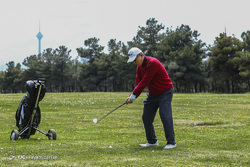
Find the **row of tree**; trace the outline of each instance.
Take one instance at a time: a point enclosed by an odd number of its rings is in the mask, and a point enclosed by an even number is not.
[[[154,18],[151,18],[146,21],[146,27],[139,27],[135,37],[125,45],[123,42],[112,39],[108,42],[108,53],[104,53],[104,46],[98,45],[99,39],[95,37],[84,40],[84,47],[77,48],[78,58],[72,59],[70,55],[70,51],[65,45],[55,49],[47,48],[42,54],[27,56],[22,63],[27,69],[22,69],[20,63],[16,64],[12,61],[7,64],[7,70],[0,72],[0,92],[7,93],[25,92],[24,84],[28,80],[35,79],[42,77],[47,79],[46,85],[49,92],[108,91],[132,91],[135,85],[136,68],[133,63],[126,63],[128,49],[134,46],[141,48],[147,56],[153,56],[160,60],[166,68],[174,84],[176,92],[213,92],[230,93],[250,91],[250,31],[243,32],[241,36],[242,40],[237,39],[235,36],[228,36],[223,32],[216,37],[213,46],[208,46],[199,39],[200,34],[196,30],[192,31],[188,25],[182,25],[174,30],[170,28],[166,28],[161,24]],[[80,56],[84,61],[80,63],[79,58]]]

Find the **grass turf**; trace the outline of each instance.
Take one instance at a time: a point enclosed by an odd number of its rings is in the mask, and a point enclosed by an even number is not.
[[[129,93],[47,93],[44,99],[40,103],[42,118],[39,127],[46,132],[50,129],[55,129],[57,136],[57,140],[53,141],[49,140],[46,136],[38,132],[28,140],[9,141],[11,131],[15,128],[15,112],[24,94],[0,94],[0,166],[115,166],[250,166],[249,156],[250,152],[250,94],[211,94],[207,93],[197,94],[174,94],[172,106],[177,148],[169,150],[162,150],[166,143],[162,124],[157,113],[154,123],[156,133],[160,146],[148,148],[140,148],[139,143],[146,143],[145,135],[143,125],[141,118],[143,105],[143,101],[146,97],[145,92],[132,104],[126,105],[115,111],[100,122],[95,124],[91,121],[95,118],[100,118],[124,102]]]

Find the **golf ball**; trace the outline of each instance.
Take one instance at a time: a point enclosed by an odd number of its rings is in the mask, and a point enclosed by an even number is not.
[[[93,119],[93,121],[96,125],[97,122],[97,119],[95,119],[97,118]]]
[[[112,148],[112,146],[109,146],[109,148]]]

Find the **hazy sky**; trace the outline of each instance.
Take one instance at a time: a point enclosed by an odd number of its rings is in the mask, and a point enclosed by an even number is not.
[[[39,19],[40,21],[40,30],[43,35],[42,42],[42,51],[47,48],[55,49],[62,45],[67,47],[72,50],[71,53],[72,59],[77,56],[76,48],[80,47],[84,47],[84,40],[92,37],[96,37],[100,39],[99,45],[105,46],[105,50],[107,53],[107,44],[110,39],[115,39],[123,42],[127,45],[127,41],[131,41],[136,34],[139,26],[146,26],[146,21],[150,18],[155,18],[158,22],[166,27],[172,27],[174,29],[182,24],[189,25],[192,30],[196,30],[201,34],[200,39],[208,44],[212,44],[217,36],[224,31],[226,25],[227,35],[234,35],[240,39],[241,33],[250,29],[250,13],[249,8],[250,4],[250,0],[151,0],[57,0],[0,0],[0,69],[1,71],[10,60],[16,63],[22,63],[23,59],[31,55],[38,54],[38,40],[36,36],[39,31]]]

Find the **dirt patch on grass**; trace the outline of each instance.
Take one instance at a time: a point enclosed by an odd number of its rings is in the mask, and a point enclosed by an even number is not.
[[[216,122],[210,121],[212,122],[205,122],[194,124],[194,126],[211,126],[222,125],[226,123],[224,122],[218,121]]]

